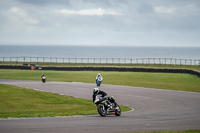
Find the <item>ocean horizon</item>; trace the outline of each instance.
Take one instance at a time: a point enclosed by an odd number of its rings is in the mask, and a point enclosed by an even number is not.
[[[58,46],[36,45],[0,45],[0,57],[44,57],[65,58],[131,58],[135,59],[140,58],[166,58],[187,59],[195,59],[199,60],[200,58],[200,47],[168,47],[146,46],[61,46],[63,45]]]

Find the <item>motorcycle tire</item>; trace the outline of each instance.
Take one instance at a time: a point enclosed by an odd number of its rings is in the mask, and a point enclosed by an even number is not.
[[[117,104],[117,107],[115,109],[115,114],[116,116],[120,116],[121,114],[121,109]]]
[[[106,110],[105,105],[101,104],[100,103],[97,107],[98,113],[103,117],[105,117],[107,113],[107,108]]]
[[[42,79],[42,82],[45,83],[47,81],[44,79]]]

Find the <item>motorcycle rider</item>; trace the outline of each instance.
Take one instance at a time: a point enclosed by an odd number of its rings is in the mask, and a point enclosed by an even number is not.
[[[97,80],[100,76],[103,81],[103,78],[99,72],[98,75],[96,77],[96,83],[97,81]]]
[[[94,88],[93,91],[93,104],[95,100],[97,95],[101,95],[101,96],[103,99],[106,95],[107,97],[107,93],[105,93],[105,92],[98,89],[99,88]]]
[[[44,73],[43,73],[41,77],[41,78],[45,76]]]
[[[98,89],[99,88],[94,88],[93,91],[93,103],[94,103],[97,95],[101,95],[102,99],[103,98],[108,95],[107,94],[107,93]],[[114,97],[108,97],[107,106],[111,108],[108,109],[112,110],[113,109],[112,105],[113,102],[115,106],[116,104],[116,103],[114,99],[112,98]],[[111,102],[112,100],[112,103]]]
[[[101,81],[103,81],[103,78],[99,72],[98,75],[96,76],[96,84],[98,84],[97,81],[100,77]],[[100,87],[100,84],[99,84]],[[101,83],[101,82],[100,83]],[[98,86],[98,85],[97,86]]]

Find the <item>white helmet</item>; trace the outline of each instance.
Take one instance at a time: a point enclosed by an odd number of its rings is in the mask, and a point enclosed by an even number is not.
[[[97,74],[100,75],[100,73]]]
[[[99,89],[98,88],[94,88],[93,91],[94,94],[98,94],[99,93]]]

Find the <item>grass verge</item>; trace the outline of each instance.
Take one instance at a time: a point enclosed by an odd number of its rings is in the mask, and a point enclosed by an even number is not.
[[[93,104],[92,100],[90,100],[79,98],[75,98],[70,96],[66,96],[48,92],[43,92],[14,86],[8,85],[0,84],[0,118],[5,118],[12,117],[16,118],[23,117],[40,117],[61,116],[68,116],[81,115],[85,115],[98,114],[97,110],[96,105]],[[128,111],[131,109],[129,108],[124,106],[120,106],[123,112]]]
[[[56,71],[34,70],[35,71],[27,70],[16,70],[0,69],[0,79],[6,79],[27,80],[32,80],[39,81],[42,73],[46,73],[45,74],[47,78],[47,82],[50,81],[72,82],[80,82],[91,83],[95,83],[95,79],[96,75],[100,72],[102,75],[104,79],[102,83],[103,84],[121,85],[128,86],[144,87],[151,88],[163,89],[176,90],[185,91],[200,92],[200,78],[196,76],[188,74],[170,73],[159,73],[137,72],[118,72],[96,71]]]

